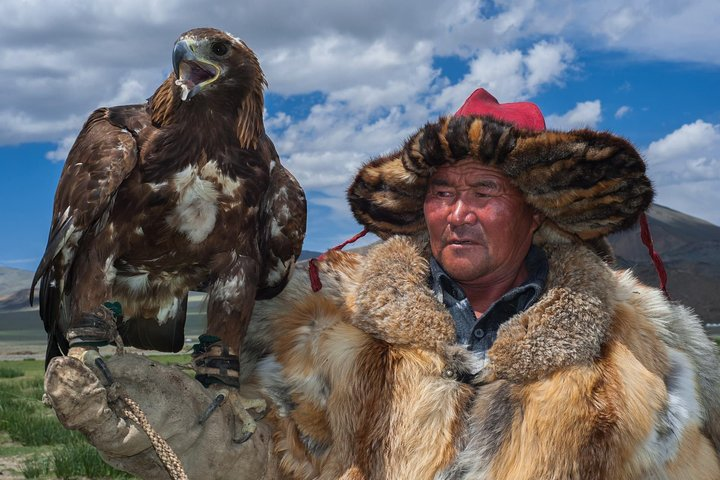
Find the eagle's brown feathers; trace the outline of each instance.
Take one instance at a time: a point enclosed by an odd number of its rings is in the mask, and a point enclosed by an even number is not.
[[[284,169],[263,125],[263,90],[267,84],[255,54],[241,41],[219,30],[205,28],[188,31],[177,40],[173,53],[174,70],[145,104],[98,109],[89,117],[69,154],[58,185],[48,246],[32,283],[41,282],[41,315],[49,334],[48,359],[67,350],[65,334],[74,321],[112,300],[121,303],[126,326],[148,331],[170,325],[182,335],[188,290],[204,287],[208,292],[208,332],[239,349],[255,299],[272,296],[283,288],[300,252],[305,230],[306,206],[303,191],[290,173]],[[176,349],[182,346],[170,341],[154,348]]]

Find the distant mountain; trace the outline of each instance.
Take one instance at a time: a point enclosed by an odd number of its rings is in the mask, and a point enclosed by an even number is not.
[[[720,323],[720,237],[720,227],[710,223],[659,205],[652,205],[647,215],[655,247],[664,261],[668,276],[668,291],[671,298],[693,308],[706,323]],[[651,286],[659,286],[659,280],[646,248],[641,241],[638,226],[630,230],[613,235],[609,238],[617,258],[617,268],[631,268],[642,281]],[[28,307],[27,301],[33,272],[0,267],[0,311],[12,311]],[[319,256],[319,252],[303,251],[300,260]],[[357,250],[363,251],[366,247]]]
[[[667,261],[681,260],[685,261],[692,260],[700,262],[710,262],[720,265],[720,250],[716,250],[720,243],[720,227],[708,222],[665,207],[653,204],[648,211],[648,219],[655,248],[662,256]],[[640,240],[639,231],[637,224],[633,229],[610,236],[610,240],[617,255],[628,261],[635,262],[643,262],[648,260],[648,253],[646,248]]]
[[[667,288],[670,298],[694,309],[706,323],[720,323],[720,232],[720,227],[700,219],[657,205],[652,205],[648,212],[648,220],[655,249],[662,259],[668,275]],[[617,259],[617,266],[623,268],[631,268],[640,279],[646,284],[659,287],[659,279],[646,248],[640,238],[639,225],[633,229],[613,235],[609,238]]]
[[[321,252],[310,251],[302,250],[301,254],[299,257],[299,261],[306,260],[317,257],[322,254],[321,253]]]
[[[0,267],[0,301],[9,296],[15,293],[24,286],[29,289],[29,286],[32,280],[33,272],[25,270],[2,267]]]
[[[4,267],[0,267],[0,312],[5,312],[18,310],[30,307],[28,300],[29,298],[30,286],[34,273],[29,271]],[[299,260],[306,260],[320,255],[320,252],[302,250]]]

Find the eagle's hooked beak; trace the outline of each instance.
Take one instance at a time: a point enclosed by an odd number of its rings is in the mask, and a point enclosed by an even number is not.
[[[175,84],[182,88],[182,100],[185,101],[189,100],[207,86],[216,80],[219,76],[221,72],[221,68],[217,65],[210,62],[197,53],[198,49],[198,43],[191,39],[184,39],[177,41],[174,47],[172,60],[173,62],[173,68],[176,78]]]

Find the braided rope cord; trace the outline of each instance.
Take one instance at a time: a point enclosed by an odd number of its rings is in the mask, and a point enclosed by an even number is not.
[[[178,457],[170,446],[154,429],[138,404],[132,399],[124,393],[120,393],[118,399],[122,400],[127,407],[122,410],[122,414],[140,426],[149,438],[153,447],[167,472],[173,480],[189,480]]]
[[[121,386],[115,382],[111,373],[103,359],[99,357],[96,349],[86,350],[85,354],[94,352],[94,364],[101,372],[108,382],[107,389],[109,402],[122,401],[126,407],[121,408],[121,413],[128,419],[139,425],[148,437],[163,466],[173,480],[189,480],[178,457],[168,443],[157,433],[148,420],[145,414],[137,402],[130,398]],[[106,325],[106,334],[115,341],[117,355],[124,355],[124,346],[122,338],[117,329],[117,319],[121,314],[121,306],[117,303],[105,303],[98,311],[98,317],[104,320]]]

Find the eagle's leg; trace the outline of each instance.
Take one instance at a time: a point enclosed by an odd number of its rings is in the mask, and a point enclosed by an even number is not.
[[[104,305],[100,305],[92,312],[85,312],[78,316],[72,319],[66,335],[71,348],[76,347],[97,347],[106,345],[118,339],[117,320],[115,314],[111,309]]]
[[[258,263],[248,256],[239,256],[237,260],[218,276],[217,280],[210,287],[208,303],[208,321],[207,334],[202,336],[193,356],[193,362],[196,372],[196,378],[207,386],[220,383],[236,388],[230,390],[226,398],[235,413],[235,429],[234,442],[245,442],[255,431],[255,420],[246,410],[253,409],[262,414],[266,407],[264,399],[243,397],[237,390],[241,382],[238,354],[247,330],[254,305],[259,273]]]
[[[112,268],[112,256],[93,247],[87,254],[77,258],[75,268],[71,280],[73,284],[70,290],[73,294],[70,310],[70,317],[65,336],[70,347],[69,355],[80,358],[89,350],[97,350],[98,347],[119,341],[117,323],[120,318],[120,313],[113,310],[106,302],[112,298],[112,287],[107,270]],[[123,347],[121,342],[118,347]]]

